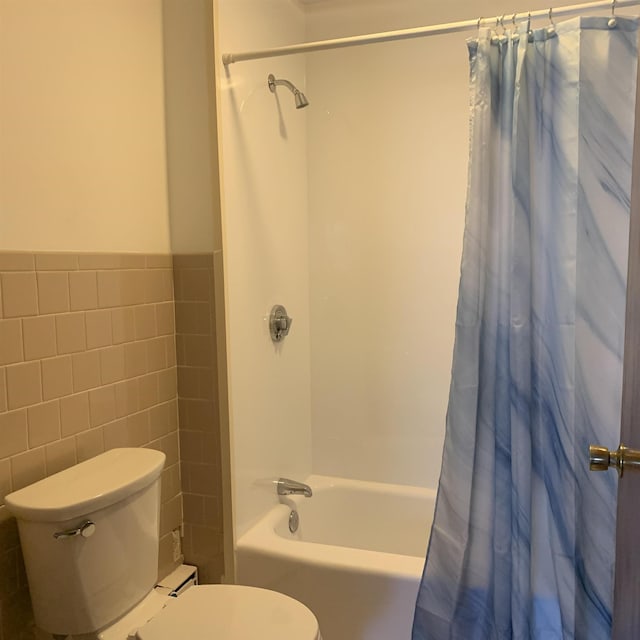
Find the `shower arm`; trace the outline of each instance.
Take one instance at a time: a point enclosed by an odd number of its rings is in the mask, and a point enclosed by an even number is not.
[[[294,95],[301,93],[291,82],[285,79],[275,79],[272,74],[268,78],[268,85],[271,92],[275,92],[275,86],[284,86],[288,88]]]

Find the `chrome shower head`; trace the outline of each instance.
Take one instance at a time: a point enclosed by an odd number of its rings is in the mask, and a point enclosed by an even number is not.
[[[310,105],[305,95],[300,91],[290,82],[284,79],[276,79],[272,73],[268,77],[268,85],[271,92],[275,94],[276,86],[281,85],[287,87],[294,95],[296,108],[300,109]]]

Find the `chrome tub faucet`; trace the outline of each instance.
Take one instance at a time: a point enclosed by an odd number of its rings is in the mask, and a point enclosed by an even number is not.
[[[291,495],[303,495],[306,497],[312,497],[313,494],[310,486],[300,482],[285,478],[279,478],[276,483],[277,490],[277,494],[282,496]]]

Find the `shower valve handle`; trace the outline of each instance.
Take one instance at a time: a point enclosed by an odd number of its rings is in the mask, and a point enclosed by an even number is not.
[[[286,309],[281,305],[275,305],[272,310],[269,319],[270,332],[272,340],[275,342],[281,342],[289,333],[293,319],[287,315]]]
[[[589,446],[590,464],[590,471],[604,471],[610,468],[616,468],[621,478],[627,468],[634,470],[640,470],[640,451],[627,448],[624,444],[620,444],[619,448],[615,451],[611,451],[605,447],[594,445]]]

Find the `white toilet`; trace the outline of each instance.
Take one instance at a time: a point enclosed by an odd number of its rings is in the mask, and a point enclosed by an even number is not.
[[[104,640],[174,640],[178,638],[217,640],[321,640],[316,618],[304,605],[282,594],[262,589],[231,585],[193,586],[177,598],[166,596],[155,590],[159,536],[160,477],[165,458],[163,453],[150,449],[134,448],[112,450],[6,496],[6,505],[17,518],[36,624],[42,630],[55,636]]]

